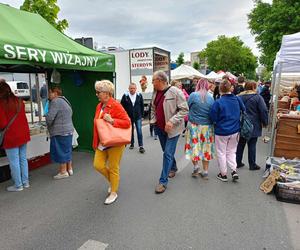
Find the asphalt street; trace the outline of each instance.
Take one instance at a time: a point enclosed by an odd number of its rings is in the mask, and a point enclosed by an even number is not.
[[[192,164],[184,158],[183,150],[185,138],[180,137],[176,155],[180,171],[170,182],[165,193],[158,195],[153,192],[158,181],[162,163],[162,154],[159,143],[149,136],[149,127],[143,127],[146,153],[140,154],[137,147],[132,150],[126,149],[121,165],[121,183],[117,202],[108,206],[102,204],[107,194],[107,184],[104,178],[92,168],[93,154],[82,152],[74,152],[74,176],[63,180],[53,180],[52,176],[56,174],[57,166],[52,164],[30,172],[31,188],[17,193],[9,193],[4,190],[11,182],[0,183],[0,250],[22,249],[26,250],[53,249],[139,249],[207,249],[211,250],[226,249],[254,249],[267,250],[300,249],[300,209],[299,205],[278,202],[273,195],[266,195],[258,189],[262,179],[263,170],[251,172],[245,167],[239,170],[240,180],[236,183],[231,182],[223,183],[215,178],[218,172],[216,160],[212,160],[209,171],[209,180],[191,178]],[[258,151],[258,164],[264,166],[269,146],[260,140]],[[243,161],[247,163],[246,156]]]

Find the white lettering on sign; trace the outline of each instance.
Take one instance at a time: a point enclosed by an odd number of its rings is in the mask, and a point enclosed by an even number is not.
[[[100,57],[94,56],[85,56],[75,55],[68,53],[58,52],[54,51],[50,51],[39,49],[30,48],[19,46],[15,46],[8,44],[3,45],[4,53],[4,58],[8,59],[12,59],[32,61],[38,62],[59,64],[74,65],[93,67],[96,67]]]
[[[48,53],[44,50],[41,50],[37,49],[37,50],[42,57],[42,62],[44,62],[45,64],[46,60],[46,53]]]
[[[27,55],[25,47],[17,46],[16,45],[17,59],[22,60],[27,60],[27,56],[26,58]]]
[[[37,50],[30,48],[28,48],[28,59],[31,61],[33,61],[34,58],[37,62],[39,61],[38,56],[38,54]]]
[[[16,53],[14,51],[14,47],[11,45],[5,44],[4,47],[4,49],[6,53],[4,55],[5,58],[10,59],[15,59],[16,57]]]
[[[50,50],[50,53],[53,59],[53,61],[55,64],[59,64],[57,63],[62,64],[63,62],[63,57],[62,53],[55,52],[51,52]]]

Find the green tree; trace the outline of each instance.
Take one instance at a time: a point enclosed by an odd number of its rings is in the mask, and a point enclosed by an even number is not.
[[[177,65],[179,66],[183,64],[184,64],[184,54],[185,53],[181,52],[176,60]]]
[[[261,80],[266,81],[270,81],[272,77],[272,72],[270,71],[266,68],[264,68],[261,73]]]
[[[193,68],[197,70],[199,70],[200,66],[201,65],[197,62],[194,62],[193,64]]]
[[[216,71],[222,70],[231,72],[238,75],[243,73],[247,78],[251,79],[255,79],[255,70],[257,66],[257,59],[253,54],[250,48],[244,45],[243,41],[238,37],[227,37],[221,34],[217,39],[212,41],[208,43],[205,49],[201,51],[199,55],[200,59],[204,59],[206,58],[209,69]]]
[[[281,41],[283,35],[295,33],[300,31],[300,0],[273,0],[273,4],[265,3],[261,0],[254,0],[255,5],[254,7],[248,16],[248,23],[252,34],[255,35],[255,39],[262,53],[260,60],[261,64],[267,67],[267,70],[271,71],[273,66],[277,51],[280,49]]]
[[[40,15],[59,31],[62,32],[68,27],[68,23],[66,19],[60,20],[58,20],[58,14],[60,10],[60,9],[57,4],[57,0],[25,0],[23,4],[20,8],[22,10],[29,11],[27,12],[37,13]]]

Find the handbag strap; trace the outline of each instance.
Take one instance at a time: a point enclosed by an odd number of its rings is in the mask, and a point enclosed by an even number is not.
[[[13,117],[11,119],[7,125],[4,129],[3,131],[6,132],[7,129],[8,131],[8,129],[14,121],[15,120],[17,116],[20,111],[21,107],[20,103],[20,99],[18,99],[18,102],[17,111]]]
[[[63,99],[70,107],[72,110],[72,107],[69,101],[63,96],[59,96],[58,98]]]

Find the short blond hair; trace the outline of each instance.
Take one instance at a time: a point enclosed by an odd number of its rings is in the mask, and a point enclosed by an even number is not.
[[[173,86],[177,87],[181,84],[182,84],[180,81],[176,80],[172,80],[171,82],[171,86]]]
[[[112,97],[114,93],[114,85],[111,81],[107,80],[102,80],[100,81],[96,81],[95,84],[95,90],[101,92],[106,92],[110,94]]]

